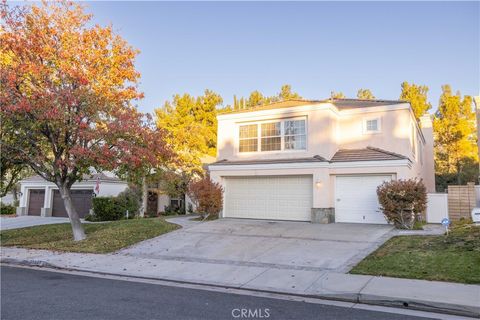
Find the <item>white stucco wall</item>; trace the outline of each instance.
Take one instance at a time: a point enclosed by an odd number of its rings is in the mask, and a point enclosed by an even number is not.
[[[343,163],[339,164],[319,163],[309,163],[266,165],[225,166],[219,165],[210,167],[210,176],[212,180],[221,184],[225,188],[225,178],[235,176],[246,176],[295,175],[312,175],[313,179],[312,187],[313,203],[313,208],[329,208],[334,207],[335,176],[340,175],[358,175],[362,174],[389,175],[394,179],[403,179],[410,178],[413,174],[411,167],[407,159],[397,161],[388,161],[378,162],[374,161],[364,162],[361,166],[357,163]]]
[[[360,108],[339,111],[336,107],[328,103],[321,103],[312,105],[220,115],[218,117],[218,152],[217,159],[240,160],[263,159],[294,158],[310,157],[317,154],[329,160],[338,149],[357,149],[372,146],[403,155],[414,161],[411,144],[412,126],[415,122],[413,115],[408,104],[401,103],[397,105]],[[290,118],[305,118],[307,126],[307,150],[256,152],[240,153],[238,149],[239,139],[239,126],[245,124],[264,121],[272,121]],[[375,133],[365,133],[364,124],[365,119],[380,119],[381,132]],[[415,133],[417,143],[423,143],[422,133],[419,127],[415,125]]]

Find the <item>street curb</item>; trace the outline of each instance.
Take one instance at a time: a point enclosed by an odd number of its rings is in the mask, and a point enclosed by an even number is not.
[[[414,310],[445,314],[476,318],[480,318],[480,307],[471,310],[470,306],[454,304],[438,303],[433,303],[429,301],[415,300],[400,300],[397,298],[358,293],[314,294],[305,294],[250,288],[245,288],[241,286],[224,285],[171,279],[165,278],[139,276],[127,274],[112,273],[95,271],[87,269],[66,267],[62,267],[40,260],[32,260],[9,258],[1,258],[0,263],[3,264],[32,267],[48,268],[69,271],[75,271],[107,276],[113,276],[146,280],[154,280],[180,284],[208,286],[213,288],[234,289],[253,292],[266,293],[294,296],[298,297],[347,302],[381,306],[386,307],[403,308],[407,310]]]

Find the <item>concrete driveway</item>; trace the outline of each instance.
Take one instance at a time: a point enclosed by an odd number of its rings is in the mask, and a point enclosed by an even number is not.
[[[119,253],[137,257],[192,262],[222,264],[244,266],[315,271],[328,271],[345,272],[386,241],[392,234],[393,227],[386,225],[356,224],[330,224],[326,225],[303,222],[287,222],[256,220],[228,219],[222,219],[214,221],[199,223],[189,223],[179,230],[141,243],[123,250]]]
[[[53,217],[26,216],[19,216],[17,217],[1,217],[0,224],[0,230],[5,230],[21,228],[34,226],[41,225],[63,223],[69,223],[69,218]]]

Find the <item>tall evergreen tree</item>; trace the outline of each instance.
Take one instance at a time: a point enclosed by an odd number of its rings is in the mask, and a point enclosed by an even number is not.
[[[282,86],[279,94],[278,95],[278,99],[281,100],[298,99],[302,99],[302,97],[297,93],[292,91],[291,85],[287,84],[286,84]]]
[[[400,96],[400,100],[402,100],[410,102],[412,108],[415,116],[417,120],[423,115],[430,109],[431,109],[431,105],[428,101],[428,97],[427,96],[429,88],[427,86],[423,85],[410,84],[406,81],[401,84],[402,90]]]
[[[262,93],[261,94],[258,90],[254,90],[256,91],[251,92],[247,102],[247,108],[252,108],[261,105],[265,103],[265,98]]]
[[[185,162],[193,164],[200,165],[199,158],[206,154],[214,156],[216,153],[217,119],[216,121],[217,108],[223,101],[221,96],[210,90],[205,90],[204,96],[194,97],[188,94],[179,95],[175,95],[172,102],[167,101],[162,108],[156,109],[155,113],[157,117],[157,126],[166,130],[169,134],[168,143],[173,146],[176,152],[182,156]]]
[[[444,85],[442,88],[442,94],[440,98],[438,110],[435,115],[434,122],[435,152],[435,161],[437,174],[454,174],[458,184],[476,180],[476,173],[471,176],[467,176],[471,165],[475,166],[478,159],[476,140],[475,113],[472,108],[472,98],[469,96],[462,97],[460,93],[453,94],[450,85]]]
[[[357,94],[357,98],[359,99],[370,100],[374,100],[375,98],[375,97],[372,92],[368,89],[362,89],[362,88],[358,90]]]
[[[332,91],[331,94],[331,98],[334,99],[344,99],[346,98],[344,94],[342,92],[338,92]]]

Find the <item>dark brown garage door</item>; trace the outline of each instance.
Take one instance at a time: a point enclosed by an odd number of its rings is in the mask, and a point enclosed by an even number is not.
[[[71,190],[73,204],[80,218],[84,218],[89,212],[92,206],[92,196],[93,190],[87,189],[89,190]],[[60,194],[58,190],[54,190],[53,201],[52,216],[57,217],[68,217],[63,201]]]
[[[28,215],[40,216],[41,212],[42,207],[43,209],[44,204],[45,194],[45,190],[43,189],[30,189],[29,194]]]

